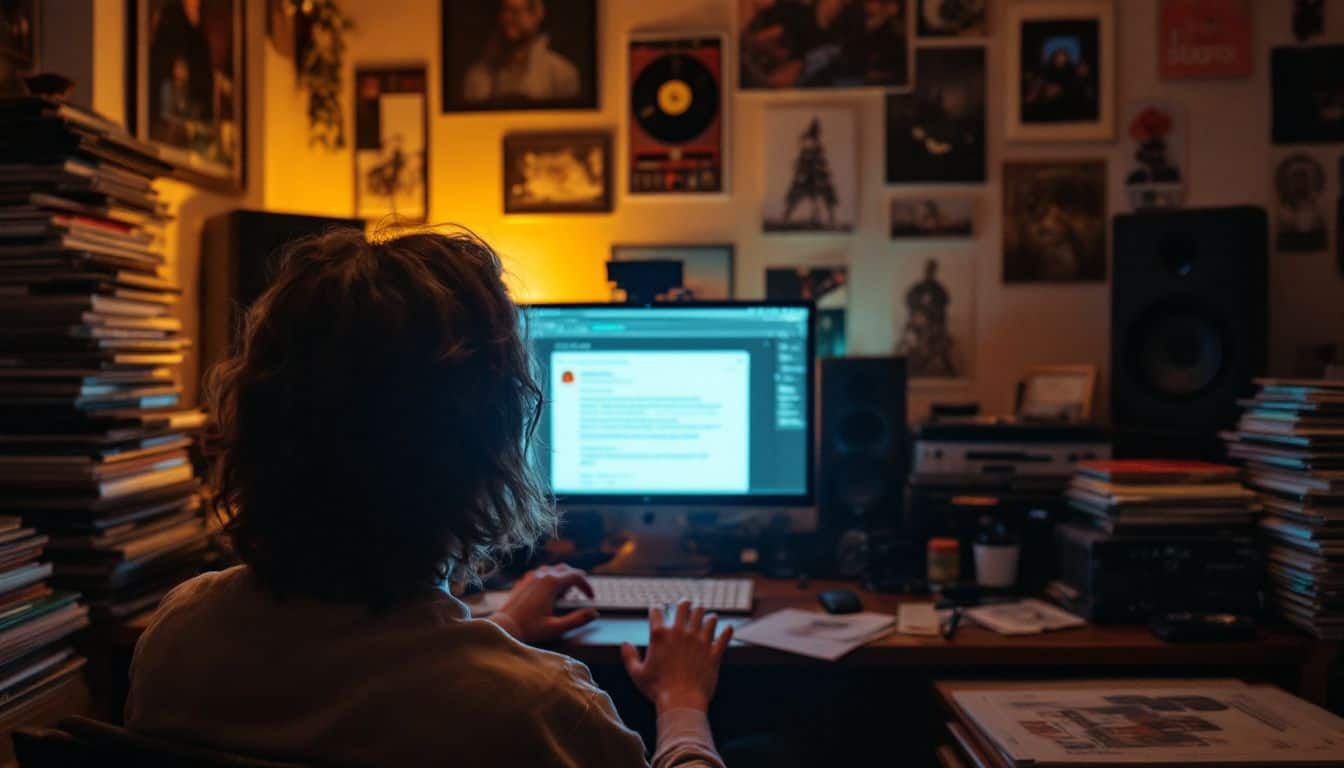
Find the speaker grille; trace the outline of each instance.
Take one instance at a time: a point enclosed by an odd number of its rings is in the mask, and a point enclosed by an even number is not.
[[[1176,399],[1197,397],[1213,388],[1226,373],[1229,346],[1224,328],[1213,314],[1193,304],[1193,300],[1180,301],[1162,301],[1148,308],[1129,332],[1126,342],[1131,351],[1127,356],[1132,360],[1137,383],[1157,396]]]

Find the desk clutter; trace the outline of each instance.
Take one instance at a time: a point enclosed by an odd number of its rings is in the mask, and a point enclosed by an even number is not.
[[[40,531],[53,586],[61,591],[40,600],[60,599],[96,620],[119,620],[154,606],[166,591],[199,568],[209,535],[198,493],[200,485],[189,451],[204,414],[181,407],[177,368],[190,344],[172,310],[180,295],[161,251],[167,210],[152,187],[153,179],[169,171],[154,151],[95,113],[41,98],[0,100],[0,297],[0,487],[0,512],[21,519],[25,530]],[[0,585],[19,567],[0,555]],[[29,582],[16,580],[14,589],[30,590]]]

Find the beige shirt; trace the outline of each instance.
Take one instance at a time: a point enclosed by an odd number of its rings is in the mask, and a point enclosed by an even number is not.
[[[292,598],[279,601],[263,590],[246,566],[189,580],[167,596],[135,648],[125,717],[128,728],[147,734],[249,755],[370,766],[470,765],[475,766],[647,766],[641,737],[623,725],[609,697],[594,685],[587,667],[569,657],[523,645],[494,623],[471,619],[465,606],[447,593],[437,593],[383,614],[372,614],[361,606]],[[653,767],[702,766],[722,768],[702,712],[675,710],[660,717]]]

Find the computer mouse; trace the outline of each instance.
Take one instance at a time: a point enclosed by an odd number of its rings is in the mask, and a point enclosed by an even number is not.
[[[818,594],[818,600],[828,613],[835,614],[842,614],[855,613],[862,610],[862,604],[857,594],[850,590],[830,590]]]

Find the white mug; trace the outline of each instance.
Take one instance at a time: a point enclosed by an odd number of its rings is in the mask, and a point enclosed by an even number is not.
[[[1016,583],[1020,548],[1016,544],[1000,545],[989,545],[977,543],[973,546],[975,562],[977,583],[983,587],[1002,588],[1012,587]]]

